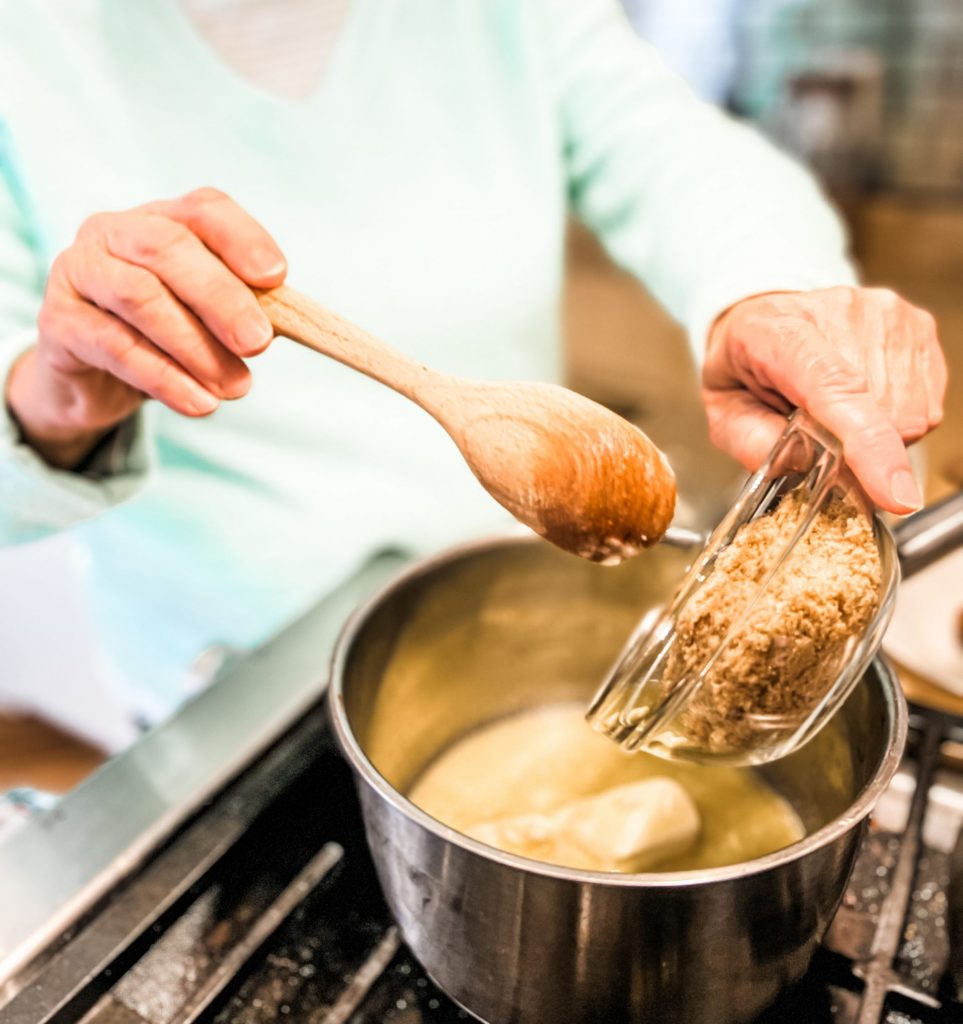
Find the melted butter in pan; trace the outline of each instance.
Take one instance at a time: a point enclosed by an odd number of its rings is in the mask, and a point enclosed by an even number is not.
[[[792,844],[804,836],[803,824],[790,804],[751,770],[678,764],[643,754],[627,754],[590,728],[580,705],[555,705],[499,720],[470,733],[443,752],[422,774],[408,794],[410,800],[439,821],[468,834],[491,822],[523,815],[549,815],[575,801],[645,779],[670,778],[682,786],[696,806],[700,820],[699,836],[682,851],[660,859],[650,870],[670,871],[711,868],[750,860]],[[535,847],[528,854],[536,859],[562,862],[566,857]],[[582,856],[568,865],[609,870],[610,864],[588,862]]]

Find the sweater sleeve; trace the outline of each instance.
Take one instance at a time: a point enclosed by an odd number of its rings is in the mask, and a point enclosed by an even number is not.
[[[700,361],[708,329],[721,312],[740,299],[767,291],[800,290],[856,283],[841,224],[810,174],[747,127],[697,97],[632,30],[615,0],[546,0],[546,20],[570,197],[575,212],[599,237],[616,262],[638,277],[687,329],[696,358]]]
[[[29,540],[94,516],[137,492],[148,473],[153,458],[142,415],[137,415],[104,443],[80,473],[51,469],[22,439],[4,401],[0,397],[0,544]],[[0,385],[4,386],[14,361],[36,341],[35,325],[47,273],[38,222],[17,171],[11,142],[0,119]]]

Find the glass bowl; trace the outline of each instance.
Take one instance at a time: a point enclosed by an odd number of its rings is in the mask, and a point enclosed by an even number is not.
[[[813,737],[837,710],[864,673],[878,649],[892,613],[900,572],[894,539],[888,528],[872,510],[843,462],[840,443],[802,411],[795,412],[764,465],[747,482],[731,511],[713,532],[668,606],[645,617],[628,641],[589,708],[588,718],[594,728],[629,752],[644,751],[669,759],[756,766],[786,756]],[[822,512],[840,500],[844,502],[847,531],[854,516],[865,516],[879,557],[878,603],[862,629],[827,639],[788,606],[795,600],[793,574],[802,575],[792,555]],[[724,576],[714,581],[723,614],[720,633],[694,665],[683,644],[706,613],[699,594],[719,569],[718,561],[743,526],[775,512],[786,499],[785,528],[760,550],[760,570],[745,587]],[[793,686],[759,683],[779,661],[796,671],[795,652],[806,650],[809,665],[794,676],[784,669]],[[763,637],[760,631],[763,613],[797,631],[792,635]],[[748,664],[743,682],[735,665]]]

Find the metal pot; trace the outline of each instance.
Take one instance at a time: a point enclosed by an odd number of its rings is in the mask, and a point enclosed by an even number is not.
[[[408,944],[434,980],[470,1013],[492,1024],[688,1021],[720,1024],[753,1018],[787,984],[802,975],[841,898],[869,812],[897,769],[906,729],[905,703],[890,669],[878,659],[837,716],[812,742],[789,757],[759,770],[797,809],[809,833],[802,842],[754,861],[698,872],[616,875],[554,867],[496,851],[441,824],[412,805],[403,795],[438,753],[469,730],[498,717],[546,703],[588,699],[644,607],[663,603],[683,572],[693,535],[671,530],[664,544],[617,568],[602,570],[531,538],[509,538],[469,544],[429,560],[403,575],[360,610],[346,628],[336,650],[329,699],[335,734],[357,777],[369,845],[387,901]]]

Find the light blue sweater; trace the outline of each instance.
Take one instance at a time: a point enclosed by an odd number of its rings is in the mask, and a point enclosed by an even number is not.
[[[49,263],[91,212],[123,208],[209,184],[224,189],[268,227],[288,256],[291,283],[421,360],[453,373],[488,378],[553,379],[559,375],[559,311],[565,218],[573,209],[688,328],[697,348],[716,314],[749,293],[852,283],[840,227],[807,175],[747,130],[696,99],[629,30],[614,0],[357,0],[319,92],[303,103],[275,99],[241,80],[215,57],[170,0],[0,0],[0,375],[31,340]],[[212,641],[247,647],[265,638],[383,548],[424,552],[505,523],[504,514],[479,487],[440,428],[399,396],[283,339],[253,363],[253,392],[203,421],[184,421],[160,406],[147,409],[112,472],[97,480],[49,470],[21,443],[10,420],[0,418],[0,541],[18,543],[69,526],[91,550],[94,605],[111,651],[152,714],[179,702],[184,667]]]

